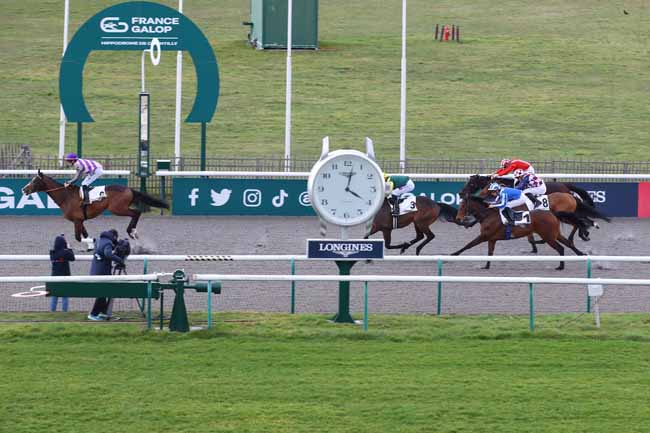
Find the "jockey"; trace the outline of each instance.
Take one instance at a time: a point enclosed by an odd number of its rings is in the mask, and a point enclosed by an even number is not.
[[[544,181],[534,174],[526,173],[521,169],[516,169],[513,173],[515,180],[515,188],[522,191],[533,202],[536,208],[541,203],[537,200],[537,196],[545,194],[547,189]]]
[[[89,193],[90,185],[103,174],[103,169],[101,164],[95,161],[88,159],[79,159],[75,153],[68,153],[65,158],[65,162],[75,167],[77,174],[69,181],[64,183],[64,187],[67,187],[79,179],[82,175],[86,177],[82,180],[83,201],[82,205],[89,205]]]
[[[518,169],[522,170],[526,173],[535,174],[535,171],[532,165],[528,162],[521,160],[516,159],[512,160],[508,159],[503,159],[501,162],[500,169],[495,172],[491,177],[494,178],[500,176],[504,176]]]
[[[525,197],[520,190],[507,187],[503,187],[497,183],[493,182],[488,187],[488,191],[489,197],[493,199],[489,204],[489,208],[498,208],[509,223],[514,225],[514,213],[512,209],[524,204],[525,204]]]
[[[414,190],[415,186],[414,182],[408,176],[402,175],[392,175],[384,174],[385,186],[385,191],[389,204],[392,210],[392,215],[396,217],[399,216],[399,199],[402,194],[410,192]]]

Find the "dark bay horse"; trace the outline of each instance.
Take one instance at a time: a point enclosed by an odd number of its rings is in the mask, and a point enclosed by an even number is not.
[[[488,256],[493,255],[496,241],[506,239],[506,231],[497,209],[490,208],[479,198],[468,194],[464,194],[457,216],[458,221],[463,221],[468,214],[474,216],[480,224],[480,234],[465,246],[451,255],[457,255],[484,242],[488,242]],[[560,231],[560,220],[550,211],[535,210],[530,212],[531,224],[524,226],[513,226],[511,235],[511,239],[527,236],[536,232],[547,244],[558,252],[560,256],[564,256],[564,249],[560,243],[570,248],[578,255],[584,255],[584,253],[577,249],[574,244],[565,238]],[[562,260],[556,269],[560,270],[564,269],[564,263]],[[483,269],[490,269],[489,260]]]
[[[76,240],[81,242],[81,236],[88,237],[88,234],[83,224],[84,220],[95,218],[106,210],[118,216],[130,216],[131,220],[127,228],[128,235],[132,238],[137,237],[136,228],[141,212],[129,207],[133,204],[144,204],[155,207],[169,209],[168,204],[149,195],[121,185],[112,185],[106,186],[106,198],[87,205],[85,215],[82,206],[82,200],[80,196],[79,187],[72,185],[67,187],[53,179],[39,172],[22,190],[25,195],[37,192],[46,192],[59,207],[64,217],[74,223]]]
[[[546,194],[558,193],[558,192],[570,194],[586,203],[590,207],[595,208],[595,204],[587,191],[578,187],[571,183],[555,182],[545,182],[547,189]],[[470,176],[479,184],[478,189],[488,186],[491,181],[491,176],[483,176],[476,174],[478,175]],[[497,177],[498,182],[512,188],[514,184],[514,179],[509,177]]]
[[[391,233],[394,228],[392,220],[391,209],[386,198],[384,203],[374,218],[370,232],[364,237],[367,238],[373,234],[381,231],[385,242],[386,249],[401,249],[400,254],[402,254],[411,246],[420,241],[426,236],[425,240],[416,247],[416,255],[419,255],[423,247],[436,237],[429,227],[438,219],[443,218],[449,222],[454,222],[460,225],[456,220],[457,210],[452,206],[442,203],[438,203],[425,196],[416,196],[416,203],[417,211],[398,216],[398,223],[397,228],[405,227],[411,224],[414,224],[416,236],[413,240],[397,245],[391,245]]]

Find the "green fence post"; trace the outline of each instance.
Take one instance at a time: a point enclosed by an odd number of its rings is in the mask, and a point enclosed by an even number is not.
[[[207,328],[210,329],[212,325],[212,301],[211,297],[212,289],[212,281],[208,281],[207,284],[208,303],[207,301],[208,309],[208,321]]]
[[[295,281],[291,280],[291,314],[295,314]],[[295,258],[291,257],[291,275],[294,276],[295,274]]]
[[[438,316],[441,315],[441,311],[442,291],[442,282],[440,281],[438,282],[437,293],[437,309],[436,313]],[[439,258],[437,264],[438,276],[442,276],[442,260],[440,259]]]
[[[147,285],[147,329],[151,331],[152,325],[152,282],[148,280]]]
[[[587,278],[592,278],[592,263],[590,258],[588,258],[587,263]],[[591,298],[589,295],[588,287],[587,289],[587,313],[591,313]]]
[[[364,312],[363,327],[364,331],[368,332],[368,283],[366,280],[364,283]]]
[[[533,283],[529,283],[529,303],[530,307],[529,318],[529,327],[531,332],[534,332],[535,327],[534,318],[534,285]]]

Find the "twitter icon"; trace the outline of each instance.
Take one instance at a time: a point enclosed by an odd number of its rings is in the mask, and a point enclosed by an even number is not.
[[[219,193],[211,189],[211,197],[212,201],[211,206],[218,207],[225,205],[229,201],[232,191],[224,188]]]

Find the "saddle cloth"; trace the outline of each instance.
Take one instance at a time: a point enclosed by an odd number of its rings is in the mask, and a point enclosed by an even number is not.
[[[522,226],[529,225],[531,222],[530,211],[515,211],[514,214],[515,226]],[[503,225],[508,225],[509,223],[501,211],[499,213]]]
[[[540,203],[537,207],[534,207],[533,203],[529,200],[527,200],[527,205],[529,210],[543,210],[547,211],[550,210],[550,202],[548,196],[549,195],[540,195],[536,197],[537,199]]]
[[[417,211],[416,202],[416,197],[411,195],[405,197],[401,200],[399,204],[399,208],[400,210],[399,215],[403,215],[408,213]]]
[[[89,191],[89,203],[94,203],[92,202],[100,201],[106,198],[105,186],[98,186],[96,187],[92,187]],[[80,195],[83,200],[83,188],[80,188]]]

